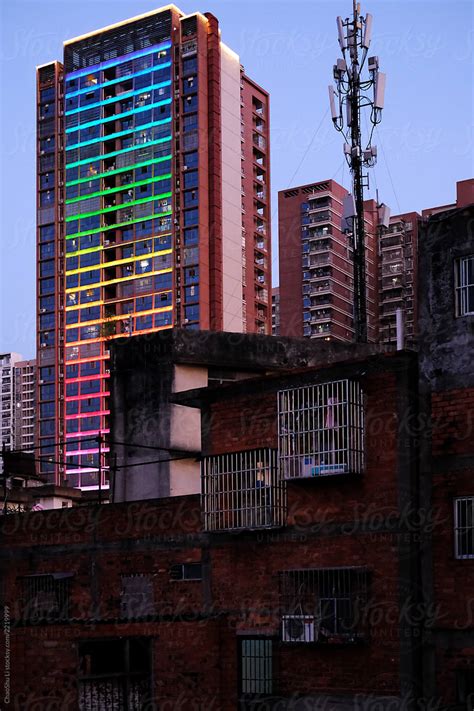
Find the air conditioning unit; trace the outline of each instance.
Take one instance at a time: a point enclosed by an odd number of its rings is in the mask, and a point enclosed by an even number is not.
[[[307,643],[316,642],[318,638],[314,615],[286,615],[282,617],[282,641],[296,643]]]

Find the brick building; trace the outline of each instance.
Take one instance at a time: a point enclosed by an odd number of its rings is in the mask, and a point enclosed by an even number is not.
[[[253,708],[315,708],[321,699],[330,698],[352,709],[357,699],[387,704],[415,693],[421,659],[415,622],[402,609],[417,605],[417,542],[410,529],[417,463],[414,437],[402,423],[416,411],[416,358],[410,353],[366,356],[362,351],[349,360],[174,394],[178,404],[203,408],[202,500],[197,495],[5,517],[2,526],[1,566],[4,583],[3,603],[8,606],[12,628],[11,655],[12,664],[11,695],[15,709],[57,701],[62,709],[125,708],[125,693],[131,710],[150,700],[149,708],[222,709]]]
[[[431,422],[432,441],[429,435],[421,439],[420,475],[425,484],[421,489],[420,503],[423,510],[432,510],[434,516],[432,530],[425,533],[422,560],[423,597],[432,613],[431,623],[425,631],[424,648],[424,696],[441,696],[447,704],[463,704],[463,708],[472,706],[474,695],[474,629],[472,592],[474,588],[474,373],[473,361],[474,327],[474,246],[472,232],[474,221],[474,180],[457,183],[458,204],[431,209],[421,232],[419,259],[420,390],[422,397],[421,424]]]

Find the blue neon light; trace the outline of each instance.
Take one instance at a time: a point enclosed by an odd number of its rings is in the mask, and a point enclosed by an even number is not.
[[[105,154],[100,154],[96,156],[71,163],[66,165],[66,169],[71,168],[88,163],[91,163],[98,160],[102,160],[122,154],[130,152],[134,150],[146,148],[153,145],[164,143],[171,140],[171,134],[169,136],[144,143],[135,145],[125,149],[123,149]]]
[[[167,62],[157,65],[153,65],[143,70],[114,79],[106,82],[100,83],[71,92],[65,94],[65,99],[70,98],[90,92],[100,88],[107,88],[113,85],[124,82],[130,79],[145,75],[154,71],[158,71],[162,69],[171,67],[171,62]]]
[[[167,80],[162,82],[139,89],[129,91],[114,97],[80,107],[65,112],[66,117],[67,116],[75,114],[94,108],[106,105],[138,95],[145,92],[165,87],[171,85],[171,80]],[[83,126],[76,127],[73,127],[66,129],[66,133],[76,130]]]
[[[108,140],[139,131],[172,122],[171,121],[171,117],[167,117],[167,118],[154,122],[149,123],[132,129],[125,130],[111,134],[105,137],[100,137],[84,142],[72,145],[66,148],[66,151],[90,145]]]
[[[168,41],[143,50],[138,50],[129,54],[125,55],[118,59],[108,60],[86,68],[77,70],[66,75],[66,82],[74,78],[85,76],[99,70],[103,70],[109,67],[118,65],[127,62],[132,59],[147,55],[162,50],[171,48],[172,44]]]
[[[148,109],[152,109],[165,104],[171,104],[171,99],[167,99],[166,101],[160,101],[156,104],[149,104],[146,106],[141,107],[132,111],[127,111],[122,114],[115,114],[114,119],[123,118],[132,114],[137,114],[147,110]],[[71,146],[67,146],[65,150],[70,151],[74,148],[80,148],[83,146],[90,146],[94,143],[98,143],[101,141],[108,141],[112,136],[116,136],[119,134],[114,133],[109,136],[99,136],[99,138],[91,138],[90,141],[82,141],[82,143],[75,143]],[[81,125],[81,128],[88,128],[91,126],[96,126],[100,123],[105,123],[105,121],[110,121],[110,119],[103,119],[100,121],[93,121],[90,123],[85,123]],[[119,132],[123,135],[125,133],[131,133],[134,131],[138,131],[141,129],[146,128],[147,124],[133,129],[129,128],[127,131]],[[169,123],[171,120],[171,116],[160,120],[154,125],[159,125],[159,123]]]

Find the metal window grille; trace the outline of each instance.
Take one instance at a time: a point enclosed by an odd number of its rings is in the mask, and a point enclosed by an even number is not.
[[[121,603],[121,617],[131,619],[155,614],[153,583],[151,576],[139,574],[122,576]]]
[[[353,643],[368,636],[366,609],[368,600],[368,571],[364,568],[349,568],[312,569],[285,571],[280,574],[281,618],[281,626],[282,641],[291,643],[330,642]]]
[[[286,490],[285,483],[281,481],[278,467],[276,449],[258,449],[206,457],[202,461],[201,469],[204,524],[206,530],[220,530],[269,527],[283,525],[286,511]]]
[[[347,380],[341,380],[280,391],[278,401],[279,439],[279,460],[283,478],[300,478],[349,473],[361,473],[364,468],[364,398],[360,383]]]
[[[240,652],[239,656],[240,666],[240,695],[243,708],[247,708],[244,703],[259,697],[270,695],[274,693],[273,640],[264,638],[246,638],[240,640]]]
[[[78,682],[79,706],[80,711],[139,711],[150,706],[151,698],[151,657],[149,640],[137,638],[128,640],[114,639],[103,641],[81,643],[79,647],[80,675]]]
[[[455,521],[455,555],[457,559],[470,558],[474,558],[474,496],[472,497],[465,497],[456,499],[454,503],[455,509],[454,513]]]
[[[23,579],[23,595],[22,602],[23,618],[27,621],[32,622],[60,620],[68,619],[69,613],[69,586],[71,574],[67,573],[29,576]]]
[[[474,255],[456,260],[456,312],[458,316],[474,314]]]

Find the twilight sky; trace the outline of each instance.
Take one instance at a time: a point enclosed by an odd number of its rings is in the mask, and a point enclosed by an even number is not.
[[[363,0],[361,12],[374,14],[373,39],[370,54],[378,54],[382,70],[388,74],[384,117],[374,141],[379,147],[379,160],[370,177],[372,197],[378,187],[380,199],[391,206],[393,214],[455,201],[455,181],[473,177],[473,106],[474,4],[467,0],[397,0]],[[332,178],[348,185],[348,168],[343,166],[341,135],[334,130],[327,109],[327,86],[331,80],[332,66],[339,55],[335,18],[339,14],[346,18],[351,11],[352,0],[185,0],[175,3],[185,12],[210,11],[219,18],[223,41],[239,54],[248,74],[271,93],[271,133],[273,246],[273,283],[278,284],[276,192],[290,186]],[[0,0],[1,111],[0,352],[17,351],[30,358],[35,353],[35,66],[62,57],[62,41],[158,7],[160,3],[143,0],[124,2],[117,0],[36,0]]]

